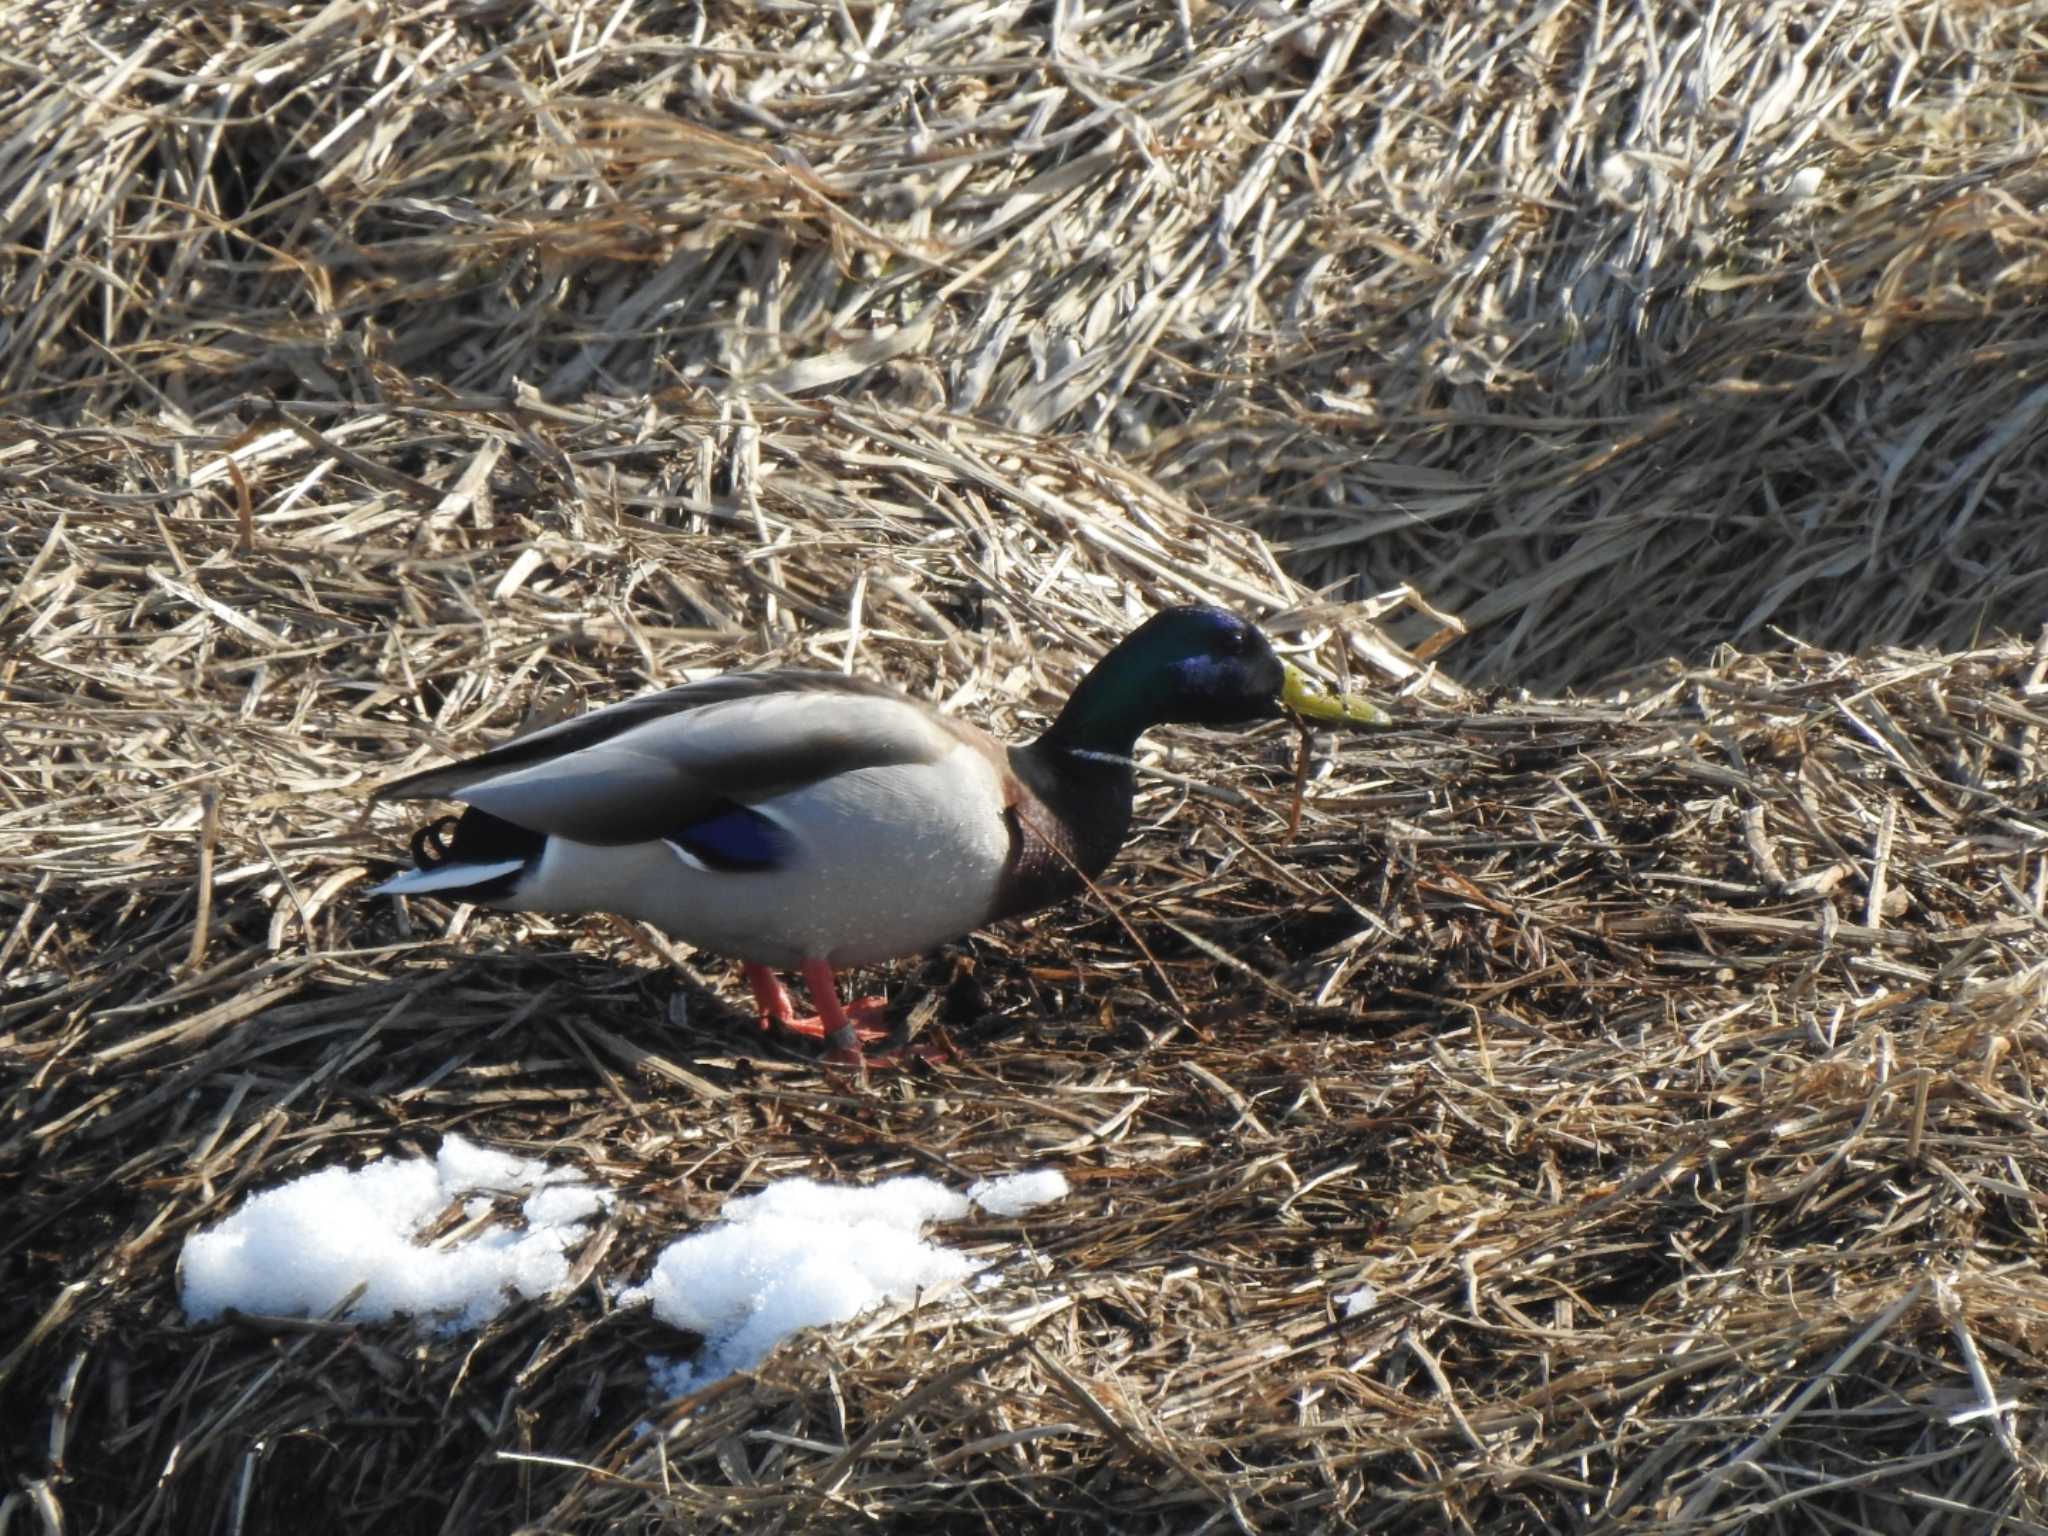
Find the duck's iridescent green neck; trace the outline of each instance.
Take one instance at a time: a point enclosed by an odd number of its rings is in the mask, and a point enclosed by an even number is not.
[[[1133,753],[1138,737],[1155,722],[1153,707],[1156,701],[1157,681],[1137,657],[1123,654],[1121,647],[1096,666],[1080,683],[1055,721],[1036,745],[1043,751],[1080,752],[1127,758]]]

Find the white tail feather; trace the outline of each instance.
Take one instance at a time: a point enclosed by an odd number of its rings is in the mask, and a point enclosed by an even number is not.
[[[428,894],[436,891],[455,890],[484,883],[521,870],[527,863],[522,858],[486,863],[450,863],[405,872],[371,889],[367,894],[371,896]]]

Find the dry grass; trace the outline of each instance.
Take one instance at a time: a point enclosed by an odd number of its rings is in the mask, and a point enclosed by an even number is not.
[[[736,396],[855,394],[1111,450],[1183,496],[1287,544],[1296,576],[1362,593],[1409,581],[1475,626],[1464,673],[1542,687],[1780,630],[1838,650],[1899,641],[1967,646],[1997,628],[2026,633],[2048,601],[2048,402],[2039,311],[2048,282],[2048,2],[1955,0],[1425,0],[1421,3],[1053,6],[923,0],[895,6],[462,3],[109,7],[13,4],[0,11],[15,94],[0,171],[0,393],[73,424],[133,410],[210,425],[244,392],[350,405],[534,389],[559,404],[696,382]]]
[[[0,392],[0,1062],[0,1531],[794,1529],[1944,1533],[2047,1529],[2038,1407],[2048,1384],[2046,642],[1982,639],[1999,622],[2031,634],[2047,592],[2041,5],[1496,3],[1209,7],[172,4],[0,6]],[[384,777],[690,670],[798,659],[885,676],[1014,736],[1028,732],[1093,654],[1153,605],[1193,594],[1239,606],[1319,669],[1397,694],[1398,731],[1320,744],[1294,836],[1295,738],[1164,733],[1112,893],[897,969],[890,990],[973,1054],[856,1092],[748,1040],[732,975],[626,928],[360,901],[407,824],[364,797]],[[433,1147],[448,1131],[582,1165],[624,1192],[565,1292],[460,1339],[328,1320],[181,1321],[173,1265],[182,1237],[292,1172]],[[654,1403],[644,1358],[679,1341],[609,1292],[729,1194],[789,1173],[971,1177],[1026,1162],[1062,1167],[1074,1198],[952,1239],[1025,1257],[975,1309],[936,1301],[803,1338],[692,1404]],[[1590,701],[1467,695],[1435,663],[1531,685],[1642,664]],[[1324,603],[1311,587],[1360,572],[1385,601]],[[1779,625],[1820,644],[1715,652]]]
[[[781,1528],[1735,1530],[1979,1531],[2045,1516],[2033,1404],[2048,1387],[2042,749],[2048,649],[1727,658],[1598,705],[1473,704],[1415,674],[1400,732],[1324,745],[1298,838],[1286,841],[1293,739],[1174,736],[1112,890],[1157,970],[1110,914],[1084,906],[979,937],[892,978],[904,1003],[973,1049],[964,1063],[855,1091],[751,1046],[724,967],[701,977],[622,926],[396,910],[355,896],[405,826],[362,796],[384,774],[495,738],[523,719],[702,666],[779,656],[860,665],[1016,733],[1134,613],[1195,583],[1274,615],[1291,595],[1246,535],[1196,520],[1128,476],[996,434],[843,409],[762,414],[742,429],[677,399],[663,413],[404,411],[335,427],[355,462],[289,431],[229,444],[84,431],[20,437],[8,461],[21,518],[6,536],[6,758],[0,768],[0,1059],[7,1061],[4,1415],[18,1521],[40,1506],[87,1530]],[[475,1339],[318,1321],[183,1325],[172,1281],[180,1238],[287,1173],[432,1145],[448,1130],[582,1164],[627,1194],[559,1298],[514,1309]],[[691,1404],[653,1403],[644,1358],[679,1341],[606,1291],[729,1193],[787,1173],[978,1175],[1027,1161],[1063,1167],[1079,1188],[1067,1203],[958,1235],[1031,1255],[978,1310],[930,1303],[804,1340]],[[1378,1300],[1349,1318],[1335,1299],[1371,1285]],[[1328,631],[1310,659],[1346,664]]]

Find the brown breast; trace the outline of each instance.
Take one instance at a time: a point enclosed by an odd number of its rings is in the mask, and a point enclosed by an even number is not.
[[[1136,780],[1128,764],[1059,753],[1040,754],[1032,747],[1011,747],[1005,784],[1011,848],[990,921],[1040,910],[1077,893],[1109,864],[1129,833]]]

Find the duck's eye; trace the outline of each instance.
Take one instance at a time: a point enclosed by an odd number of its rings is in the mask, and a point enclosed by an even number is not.
[[[1248,646],[1248,635],[1242,628],[1224,631],[1220,638],[1219,647],[1223,655],[1236,656],[1244,654]]]

